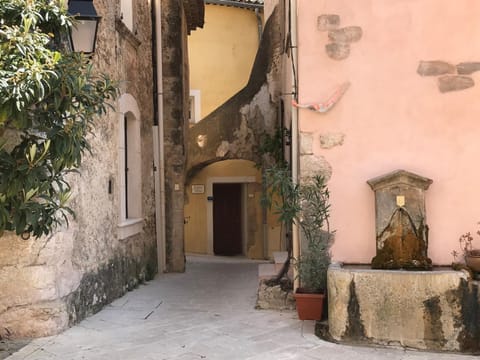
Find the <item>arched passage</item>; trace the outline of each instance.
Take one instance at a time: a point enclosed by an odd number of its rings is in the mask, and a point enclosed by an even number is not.
[[[215,254],[214,184],[239,184],[234,191],[240,193],[240,214],[231,216],[241,217],[242,254],[251,258],[269,258],[273,251],[282,250],[280,246],[280,226],[276,218],[261,207],[262,187],[262,178],[261,171],[253,165],[265,162],[258,147],[266,133],[273,135],[281,120],[279,114],[281,87],[279,81],[271,81],[280,77],[283,44],[281,34],[282,27],[279,10],[275,9],[266,24],[264,32],[247,85],[207,116],[189,128],[185,172],[184,238],[185,251],[190,253]]]
[[[215,241],[223,241],[215,238],[216,221],[223,221],[215,215],[215,204],[227,200],[218,198],[222,193],[215,193],[215,186],[223,184],[238,185],[231,187],[234,192],[237,187],[240,198],[240,203],[234,201],[231,206],[239,206],[240,219],[235,219],[240,222],[241,240],[241,249],[240,254],[235,254],[232,248],[232,255],[244,255],[250,258],[260,259],[265,257],[263,211],[260,202],[262,192],[261,173],[253,162],[245,160],[226,160],[211,164],[198,171],[196,175],[192,177],[186,187],[185,218],[185,249],[187,253],[194,253],[216,255],[222,255],[216,251]],[[233,212],[228,212],[222,220],[229,222],[228,214]],[[232,234],[237,234],[238,229],[231,229]]]
[[[261,171],[252,161],[244,160],[226,160],[210,164],[197,171],[187,184],[185,190],[186,198],[184,210],[185,218],[185,252],[190,253],[216,255],[242,255],[254,259],[269,258],[272,252],[280,250],[280,232],[275,217],[265,211],[261,204],[262,192],[262,176]],[[226,228],[226,237],[236,238],[239,234],[241,241],[239,252],[236,244],[231,238],[222,238],[225,234],[221,228]],[[215,211],[222,203],[227,204],[227,208],[220,211],[220,215]],[[232,214],[238,214],[239,218],[231,219]],[[223,234],[218,237],[219,231]],[[238,195],[240,200],[235,200]]]

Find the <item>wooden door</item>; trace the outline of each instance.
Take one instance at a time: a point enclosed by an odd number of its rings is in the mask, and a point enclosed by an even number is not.
[[[213,185],[213,224],[214,246],[214,253],[217,255],[226,255],[228,256],[239,255],[243,253],[242,244],[242,184],[236,183],[219,183]]]

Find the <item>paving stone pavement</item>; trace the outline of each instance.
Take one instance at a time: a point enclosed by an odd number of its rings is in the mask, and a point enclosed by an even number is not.
[[[241,259],[188,256],[187,271],[183,274],[164,274],[120,298],[97,313],[59,335],[34,340],[7,359],[12,360],[26,359],[30,360],[53,359],[69,360],[92,359],[118,359],[193,360],[197,359],[220,360],[266,360],[271,359],[342,360],[346,359],[367,360],[387,359],[392,360],[460,360],[477,359],[479,357],[366,347],[356,347],[334,344],[320,340],[313,333],[314,321],[299,321],[294,311],[279,312],[254,309],[258,279],[257,274],[258,262]]]

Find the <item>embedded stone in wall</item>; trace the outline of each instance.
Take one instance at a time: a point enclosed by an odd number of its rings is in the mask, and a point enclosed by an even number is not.
[[[465,63],[460,63],[456,66],[458,74],[463,75],[469,75],[475,72],[480,70],[480,62],[463,62]]]
[[[201,134],[197,136],[197,144],[200,148],[204,148],[207,144],[208,136],[205,134]]]
[[[446,75],[438,78],[438,87],[441,93],[447,92],[463,90],[474,86],[475,84],[474,80],[470,77],[466,76],[455,75],[451,76],[450,75]]]
[[[349,56],[350,52],[350,45],[347,43],[330,43],[325,46],[325,48],[328,56],[333,59],[336,60],[341,60],[345,59]]]
[[[334,147],[343,145],[345,137],[345,134],[341,133],[326,133],[320,135],[320,144],[321,148],[325,149],[329,149]]]
[[[444,61],[420,61],[419,65],[417,69],[417,73],[422,76],[436,76],[446,74],[455,74],[456,70],[455,65],[448,63]]]
[[[218,148],[217,147],[216,156],[219,157],[223,157],[228,153],[229,149],[229,143],[226,141],[222,141]]]
[[[301,181],[307,181],[317,175],[323,176],[328,182],[332,174],[332,169],[330,164],[326,160],[323,156],[309,155],[300,155]]]
[[[310,133],[300,133],[300,154],[303,155],[309,155],[313,154],[313,135]]]
[[[1,315],[0,338],[10,338],[14,339],[21,338],[29,338],[49,336],[57,333],[67,328],[69,323],[69,316],[64,302],[59,300],[26,305],[9,309]]]
[[[339,27],[340,25],[340,19],[339,15],[333,14],[322,14],[324,15],[320,15],[317,19],[317,26],[318,30],[322,31],[326,31],[335,29]]]
[[[73,266],[71,259],[71,253],[74,239],[70,235],[76,226],[73,222],[69,231],[59,232],[54,236],[25,241],[11,233],[5,233],[0,239],[0,290],[0,338],[5,337],[15,338],[44,336],[54,334],[67,327],[68,321],[68,313],[59,314],[66,309],[60,300],[69,294],[77,287],[81,277],[78,267]],[[45,314],[53,314],[51,319],[47,318]]]
[[[357,26],[349,26],[340,29],[329,31],[328,36],[331,41],[336,42],[347,43],[356,42],[360,40],[362,36],[363,32],[361,27]]]

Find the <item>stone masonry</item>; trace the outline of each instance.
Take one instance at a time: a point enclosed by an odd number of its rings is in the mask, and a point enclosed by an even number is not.
[[[137,102],[140,113],[141,186],[142,230],[138,233],[120,240],[118,234],[121,188],[119,178],[119,129],[123,124],[115,110],[110,110],[107,115],[97,120],[91,140],[92,153],[85,156],[79,175],[73,174],[70,179],[73,189],[71,205],[76,213],[76,219],[70,219],[70,227],[61,229],[52,236],[24,241],[13,235],[3,235],[0,240],[0,338],[34,337],[55,334],[93,313],[145,280],[151,279],[157,270],[154,196],[152,128],[153,122],[153,81],[151,43],[152,37],[150,0],[135,0],[133,8],[133,30],[127,29],[120,19],[120,1],[95,0],[96,11],[101,15],[96,52],[91,62],[98,71],[106,72],[121,84],[121,94],[129,94]]]

